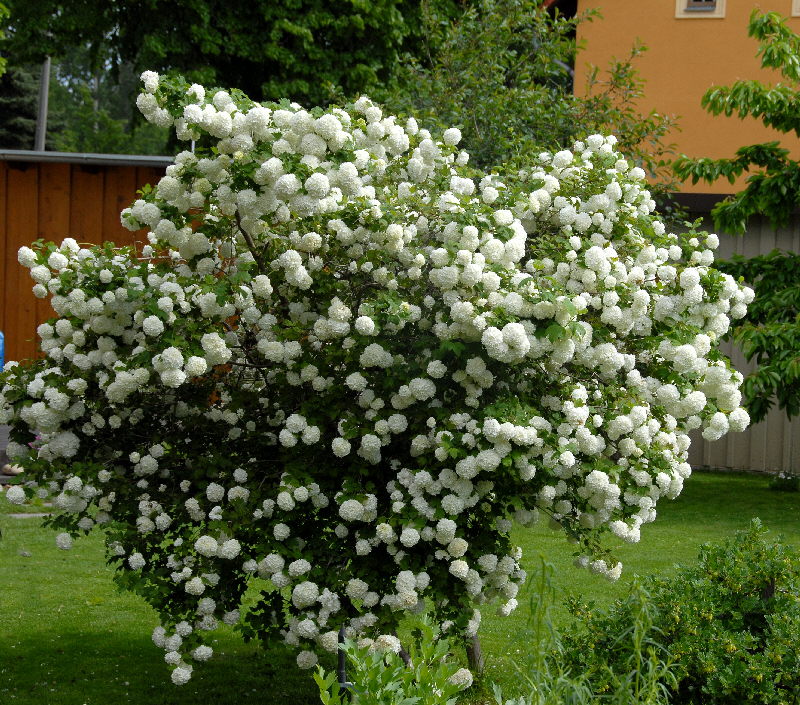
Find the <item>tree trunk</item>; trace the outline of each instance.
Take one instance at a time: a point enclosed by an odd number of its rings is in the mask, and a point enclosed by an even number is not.
[[[410,655],[406,649],[401,644],[399,653],[398,654],[401,658],[407,668],[413,666],[412,661]],[[393,631],[393,636],[398,637],[397,631]]]
[[[466,649],[468,661],[470,668],[474,674],[478,675],[482,674],[485,666],[485,659],[482,650],[479,638],[476,634],[469,639],[466,645]]]

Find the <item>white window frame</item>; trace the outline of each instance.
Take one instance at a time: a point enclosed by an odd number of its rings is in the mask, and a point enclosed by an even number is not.
[[[793,17],[800,17],[800,0],[792,0],[791,15]]]
[[[704,10],[695,10],[687,9],[687,0],[675,0],[675,17],[681,19],[717,19],[725,17],[726,4],[726,0],[716,0],[716,7],[712,10],[702,11]],[[800,11],[800,0],[793,0],[793,5],[797,5]]]

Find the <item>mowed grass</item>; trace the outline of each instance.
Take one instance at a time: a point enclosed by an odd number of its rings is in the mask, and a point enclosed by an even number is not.
[[[103,705],[133,703],[140,705],[221,705],[243,701],[266,705],[319,703],[316,688],[307,673],[296,670],[293,654],[279,646],[265,653],[257,644],[246,644],[228,627],[214,633],[215,658],[196,669],[193,679],[180,689],[171,684],[162,651],[151,644],[150,635],[158,621],[155,612],[137,597],[117,592],[104,562],[101,536],[80,539],[68,554],[54,546],[54,532],[41,527],[39,519],[9,517],[17,509],[0,500],[0,703],[11,705]],[[626,566],[621,580],[613,584],[573,567],[572,549],[559,534],[542,527],[517,531],[516,540],[523,547],[525,568],[535,571],[542,555],[555,566],[555,583],[560,594],[580,594],[603,605],[625,594],[634,575],[672,572],[674,564],[694,561],[701,543],[720,540],[747,526],[755,515],[776,535],[783,534],[787,542],[800,549],[800,494],[769,491],[767,477],[752,475],[695,473],[678,501],[660,503],[658,520],[644,529],[641,544],[620,546],[618,554]],[[519,610],[509,618],[499,618],[486,611],[480,636],[487,659],[486,681],[500,682],[507,697],[519,692],[514,662],[521,664],[535,645],[528,621],[530,594],[522,592]],[[465,699],[471,705],[492,702],[482,689]],[[555,609],[554,617],[563,627],[569,620],[563,609]]]

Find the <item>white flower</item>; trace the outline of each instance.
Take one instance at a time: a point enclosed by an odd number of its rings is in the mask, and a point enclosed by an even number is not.
[[[240,543],[234,539],[230,539],[225,541],[219,546],[218,555],[222,558],[230,560],[238,556],[241,551]]]
[[[164,330],[164,324],[156,315],[150,315],[142,321],[142,328],[145,334],[152,337],[160,335]]]
[[[206,495],[209,501],[215,503],[219,502],[223,500],[225,496],[225,488],[218,484],[213,482],[210,482],[206,489]]]
[[[194,649],[191,653],[193,659],[200,662],[208,660],[213,654],[213,649],[206,645],[200,645]]]
[[[192,670],[191,666],[187,666],[185,665],[179,666],[172,671],[171,678],[172,682],[176,685],[185,685],[191,678]]]
[[[299,559],[292,562],[288,567],[288,572],[291,577],[298,577],[310,571],[311,569],[311,564],[307,560],[303,559]]]
[[[72,538],[69,534],[65,533],[59,533],[56,537],[55,541],[58,548],[62,550],[70,550],[73,542]]]
[[[443,142],[448,145],[453,146],[457,145],[461,140],[462,136],[461,131],[457,128],[452,127],[444,131],[443,138]]]
[[[350,453],[351,449],[351,445],[345,438],[337,437],[332,441],[331,445],[334,455],[341,458],[346,456]]]
[[[193,577],[185,583],[184,588],[186,592],[192,595],[201,595],[205,590],[205,585],[200,577]]]
[[[23,488],[18,485],[11,485],[6,491],[5,496],[9,503],[17,505],[23,504],[26,500],[26,496]],[[68,536],[68,534],[62,534],[62,536]]]
[[[202,375],[207,371],[208,365],[205,359],[197,356],[190,356],[186,361],[184,368],[185,373],[189,377],[196,377]]]
[[[399,655],[401,648],[401,644],[397,636],[384,634],[377,637],[371,646],[371,650],[388,651]]]
[[[465,560],[458,559],[451,562],[449,567],[449,571],[453,576],[462,580],[466,579],[469,572],[469,567]]]
[[[195,550],[203,556],[212,557],[217,555],[218,548],[219,548],[217,540],[212,537],[207,535],[203,535],[196,540],[194,546]]]
[[[354,326],[357,331],[358,332],[363,335],[374,335],[376,328],[373,319],[367,316],[361,316],[356,319]]]
[[[302,609],[310,606],[314,604],[319,596],[319,591],[318,587],[315,583],[308,581],[304,581],[293,588],[292,595],[292,601],[296,608]]]
[[[348,499],[341,504],[339,510],[339,516],[346,521],[356,521],[362,518],[364,511],[364,507],[358,500],[352,499]]]
[[[144,85],[144,89],[149,93],[153,93],[157,90],[159,83],[159,76],[156,72],[150,71],[145,71],[139,76]]]
[[[308,669],[312,668],[317,664],[318,658],[313,652],[305,650],[307,651],[301,651],[297,656],[296,661],[299,668],[304,669]]]
[[[472,686],[473,681],[473,677],[470,671],[465,668],[461,668],[448,678],[448,681],[462,689],[466,689]]]
[[[400,543],[409,548],[414,546],[420,541],[420,534],[416,529],[409,527],[405,527],[400,536]]]

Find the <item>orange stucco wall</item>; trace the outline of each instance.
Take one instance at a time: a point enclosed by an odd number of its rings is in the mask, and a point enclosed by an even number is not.
[[[639,107],[644,111],[654,110],[677,116],[680,130],[669,135],[666,142],[678,145],[676,151],[692,157],[732,157],[739,146],[778,139],[796,155],[800,154],[800,141],[793,135],[784,135],[768,129],[753,119],[709,115],[700,106],[701,97],[711,85],[728,85],[739,79],[757,79],[769,83],[779,83],[782,77],[777,72],[762,70],[756,55],[758,43],[747,35],[748,18],[754,8],[778,12],[787,18],[791,14],[792,0],[727,0],[725,18],[696,17],[681,19],[675,17],[675,0],[578,0],[579,12],[596,7],[603,17],[579,26],[578,39],[586,43],[576,62],[575,93],[583,95],[589,65],[605,68],[613,58],[625,58],[636,39],[640,40],[649,48],[635,63],[645,81],[645,97]],[[698,193],[731,193],[743,187],[741,181],[733,185],[724,180],[711,185],[686,183],[682,191]],[[795,31],[800,33],[800,17],[789,17],[788,24]]]

